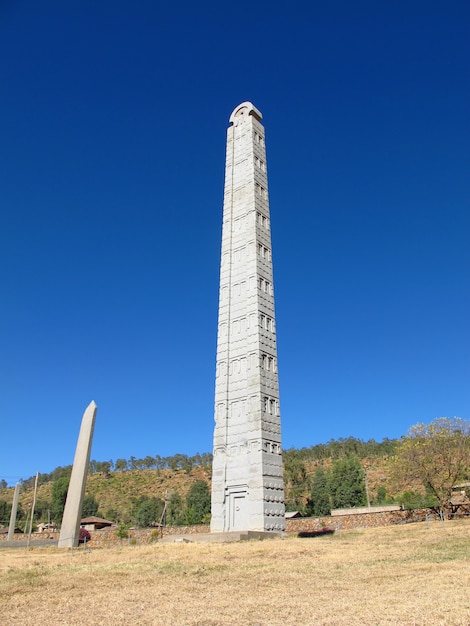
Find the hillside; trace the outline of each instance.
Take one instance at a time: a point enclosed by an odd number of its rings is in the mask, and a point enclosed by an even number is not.
[[[99,472],[88,475],[86,494],[94,496],[99,505],[99,513],[103,515],[112,510],[118,513],[118,517],[126,518],[132,515],[133,507],[137,499],[143,496],[154,497],[164,500],[174,492],[178,493],[184,498],[192,484],[197,480],[211,481],[207,471],[203,467],[193,468],[189,474],[183,470],[131,470],[105,473]],[[49,481],[39,486],[37,492],[37,503],[50,503],[52,498],[52,490],[53,482]],[[33,499],[33,489],[23,487],[20,491],[19,503],[24,511],[29,510]],[[13,499],[14,488],[0,489],[0,500],[4,500],[10,504]]]
[[[177,493],[184,500],[191,486],[198,480],[203,480],[210,484],[210,468],[206,466],[197,466],[190,469],[146,469],[90,473],[88,477],[86,494],[94,497],[99,506],[99,514],[119,520],[131,521],[135,511],[136,502],[144,496],[168,501],[172,494]],[[391,480],[391,455],[364,457],[360,462],[366,473],[368,491],[371,502],[376,501],[379,488],[385,488],[388,498],[395,498],[399,493]],[[305,471],[302,481],[294,485],[286,478],[286,502],[297,500],[299,510],[306,504],[309,496],[311,480],[317,467],[331,468],[334,460],[330,457],[320,460],[294,459]],[[37,499],[40,509],[44,512],[42,517],[47,519],[47,510],[52,498],[52,480],[38,486]],[[30,509],[33,497],[33,489],[24,485],[20,492],[20,504],[24,512]],[[0,489],[0,499],[11,504],[13,497],[13,488]],[[407,489],[415,491],[422,491],[419,485],[401,486],[400,493]],[[291,455],[297,457],[298,451],[291,451]],[[292,461],[287,451],[287,462]]]
[[[111,472],[107,474],[99,473],[90,475],[87,485],[87,493],[93,495],[99,504],[100,511],[104,514],[108,510],[113,509],[120,512],[131,512],[134,502],[141,496],[155,497],[164,500],[169,498],[175,492],[184,498],[192,484],[197,480],[203,480],[210,482],[209,474],[203,467],[193,468],[189,473],[182,470],[132,470],[121,472]]]
[[[154,509],[152,520],[159,521],[164,506],[163,501],[168,502],[167,523],[197,523],[189,509],[204,501],[204,517],[210,516],[210,495],[207,489],[211,481],[212,454],[198,454],[192,457],[182,454],[165,457],[130,458],[103,462],[91,460],[86,492],[93,512],[114,521],[135,524],[141,507]],[[311,497],[319,467],[328,473],[329,502],[334,505],[332,475],[343,464],[342,477],[336,483],[343,487],[352,480],[362,494],[348,506],[365,504],[367,495],[371,504],[396,502],[411,508],[422,505],[424,492],[422,485],[416,483],[394,484],[392,470],[397,441],[386,439],[379,443],[373,440],[364,441],[351,437],[299,449],[292,448],[283,451],[286,511],[296,510],[308,515],[319,510],[320,494]],[[71,466],[55,468],[50,474],[40,474],[35,517],[38,522],[53,519],[53,486],[70,476]],[[35,476],[22,481],[20,496],[20,517],[31,509]],[[0,523],[5,525],[13,497],[13,488],[5,488],[0,482]],[[346,459],[353,459],[356,466],[344,468]],[[197,491],[199,495],[190,494],[191,505],[187,500],[188,492]],[[56,508],[55,518],[60,520],[60,514]],[[200,487],[207,495],[201,495]]]

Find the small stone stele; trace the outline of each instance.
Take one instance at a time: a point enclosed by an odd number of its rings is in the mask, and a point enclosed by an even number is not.
[[[97,409],[97,406],[93,400],[85,410],[82,420],[73,465],[64,511],[58,545],[58,547],[77,547],[79,540],[79,532],[82,509],[91,450],[94,427]]]

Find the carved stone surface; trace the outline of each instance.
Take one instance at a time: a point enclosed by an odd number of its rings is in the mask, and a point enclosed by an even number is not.
[[[82,420],[72,470],[64,511],[58,545],[58,547],[77,547],[79,539],[79,530],[89,462],[97,407],[93,400],[85,410]]]
[[[261,123],[262,115],[251,102],[244,102],[233,110],[227,134],[226,163],[220,280],[215,405],[214,454],[212,484],[212,532],[249,531],[282,531],[285,527],[284,498],[274,302],[270,221],[264,127]]]

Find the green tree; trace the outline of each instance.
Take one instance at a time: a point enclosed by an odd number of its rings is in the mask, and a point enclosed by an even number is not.
[[[122,522],[120,522],[118,526],[118,528],[116,532],[117,537],[121,539],[125,539],[128,537],[129,531],[129,524],[126,524]]]
[[[358,458],[354,456],[347,456],[334,462],[330,476],[330,489],[333,508],[348,508],[367,505],[367,500],[364,471]]]
[[[401,496],[399,500],[403,508],[407,510],[412,509],[421,508],[438,507],[438,502],[429,492],[424,495],[422,493],[418,493],[414,491],[406,490]]]
[[[385,487],[383,486],[379,486],[377,490],[377,500],[378,504],[383,504],[386,502],[387,498],[387,492]]]
[[[306,506],[306,502],[308,501],[310,488],[305,464],[301,458],[301,452],[294,450],[288,450],[283,454],[284,472],[284,479],[287,497],[286,510],[298,510],[304,513]]]
[[[178,455],[174,455],[172,456],[167,458],[168,466],[171,470],[176,471],[178,468],[179,459]]]
[[[21,503],[18,503],[17,513],[16,518],[17,522],[26,518],[26,514]]]
[[[54,482],[52,488],[51,513],[52,518],[56,523],[60,524],[62,520],[70,479],[71,478],[63,476]]]
[[[319,516],[330,515],[331,511],[330,496],[330,490],[329,486],[328,475],[322,467],[318,467],[315,471],[312,482],[310,497],[307,508],[308,515]]]
[[[420,481],[430,496],[433,496],[438,507],[444,516],[448,517],[451,510],[450,503],[453,487],[462,480],[468,480],[470,473],[470,422],[459,418],[449,418],[443,417],[436,419],[428,425],[420,423],[412,427],[407,436],[403,437],[396,450],[396,461],[394,465],[394,477],[405,483],[413,480]]]
[[[150,498],[146,496],[142,496],[137,503],[136,512],[136,524],[140,527],[148,527],[155,523],[160,522],[164,507],[164,502],[159,498]]]
[[[105,515],[105,519],[110,520],[108,521],[118,522],[120,518],[120,512],[114,508],[110,508],[106,510]]]
[[[52,471],[49,475],[49,478],[44,482],[51,481],[55,481],[62,477],[70,478],[72,470],[72,465],[67,465],[69,466],[59,466]]]
[[[212,453],[202,453],[201,456],[201,463],[204,468],[207,472],[211,472],[212,470],[213,457]]]
[[[47,521],[51,506],[50,502],[43,500],[38,499],[35,504],[34,516],[34,520],[39,522],[42,521]]]
[[[193,457],[190,457],[186,455],[182,455],[181,462],[180,462],[182,469],[186,472],[184,473],[190,474],[191,471],[193,467],[194,462]]]
[[[186,520],[185,508],[183,500],[178,492],[173,492],[170,497],[167,508],[167,524],[172,525],[183,525]]]
[[[98,512],[99,506],[98,502],[96,500],[93,495],[90,494],[85,496],[83,500],[82,513],[82,517],[96,516]]]
[[[115,470],[118,471],[123,471],[127,470],[128,466],[128,463],[126,459],[120,458],[116,460],[115,465]]]
[[[143,460],[143,462],[145,469],[150,469],[156,466],[156,459],[153,457],[149,455],[147,455]]]
[[[203,480],[198,480],[192,484],[186,497],[186,506],[187,520],[189,524],[198,524],[208,522],[210,519],[211,507],[211,496],[207,482]]]
[[[11,510],[11,505],[6,502],[7,501],[1,500],[0,501],[0,524],[4,525],[8,525],[9,523],[10,516]]]
[[[111,463],[107,461],[103,461],[105,462],[95,462],[96,464],[96,470],[97,472],[101,472],[106,476],[108,476],[110,472],[111,468]]]

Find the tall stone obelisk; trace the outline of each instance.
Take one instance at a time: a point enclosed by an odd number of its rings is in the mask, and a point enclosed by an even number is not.
[[[12,541],[14,536],[17,514],[19,495],[20,488],[20,484],[18,482],[15,486],[15,488],[12,506],[10,517],[9,527],[7,540]]]
[[[269,532],[285,530],[285,518],[275,321],[270,223],[264,128],[261,123],[262,115],[251,102],[243,102],[232,112],[227,137],[219,305],[212,488],[212,532],[248,531]]]
[[[97,406],[93,400],[86,409],[83,415],[72,470],[64,511],[58,545],[58,547],[77,547],[79,539],[79,532],[83,501],[86,485],[86,481],[90,457]]]

